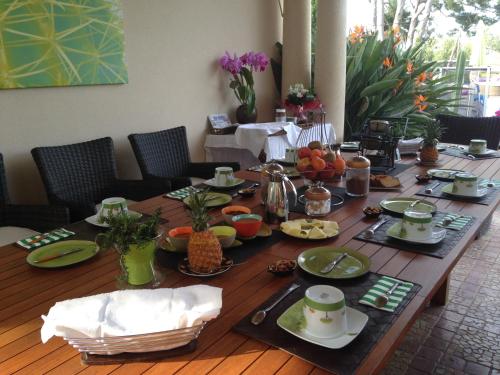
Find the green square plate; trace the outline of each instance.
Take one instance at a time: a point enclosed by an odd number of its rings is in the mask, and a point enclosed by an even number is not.
[[[216,207],[224,205],[229,203],[232,201],[232,197],[230,195],[222,193],[213,192],[209,192],[208,194],[207,192],[207,207]],[[183,200],[183,203],[189,206],[190,198],[191,197],[188,197]]]
[[[308,249],[300,254],[298,258],[298,264],[303,270],[313,275],[325,278],[334,279],[347,279],[361,276],[368,272],[371,264],[370,258],[360,253],[350,249],[342,247],[337,248],[329,247],[318,247],[316,248]],[[336,258],[343,253],[347,253],[348,254],[333,270],[326,274],[319,273],[321,272],[319,271]]]
[[[62,267],[82,262],[95,256],[98,252],[96,243],[92,241],[74,240],[69,240],[67,241],[62,241],[44,246],[33,251],[28,255],[26,259],[29,264],[35,267],[42,268],[55,268]],[[49,257],[53,255],[60,254],[76,248],[81,248],[82,250],[74,253],[62,256],[58,258],[43,262],[37,263],[36,261],[42,258]]]
[[[385,210],[394,213],[402,215],[407,208],[413,203],[418,200],[419,202],[413,207],[417,210],[431,213],[435,213],[437,209],[436,205],[431,202],[421,199],[409,197],[400,197],[396,198],[386,199],[380,202],[380,206]]]

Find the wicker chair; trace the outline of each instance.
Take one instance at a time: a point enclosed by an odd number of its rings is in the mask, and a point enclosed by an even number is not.
[[[132,134],[128,136],[140,168],[143,178],[149,180],[160,178],[169,178],[172,183],[172,188],[175,189],[191,185],[191,181],[190,177],[196,177],[206,179],[214,177],[215,168],[221,166],[227,166],[232,167],[235,172],[241,168],[238,162],[191,162],[189,152],[185,127],[182,126],[156,132],[137,134]]]
[[[148,182],[141,180],[120,180],[117,176],[117,171],[112,139],[108,137],[75,144],[59,146],[34,148],[31,152],[42,177],[49,200],[52,204],[61,205],[68,207],[71,215],[71,221],[78,221],[96,213],[96,204],[101,202],[105,197],[120,196],[132,200],[142,200],[165,193],[171,190],[171,183],[166,180],[159,180],[152,182]]]
[[[461,117],[441,114],[437,116],[437,118],[445,128],[441,141],[445,143],[451,143],[468,145],[471,139],[483,139],[487,140],[487,148],[497,150],[500,142],[500,117],[480,117],[476,118],[470,117]]]
[[[7,186],[4,164],[2,154],[0,154],[0,227],[23,227],[21,228],[1,228],[2,235],[0,239],[0,243],[4,244],[29,236],[35,231],[44,232],[69,223],[69,213],[67,208],[58,206],[38,205],[29,205],[11,204]],[[20,234],[19,238],[4,241],[5,237],[12,237],[14,232]]]

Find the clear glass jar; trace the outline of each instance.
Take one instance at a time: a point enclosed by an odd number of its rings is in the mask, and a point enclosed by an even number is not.
[[[279,108],[275,110],[275,122],[285,122],[287,121],[286,114],[286,110],[284,109]]]
[[[348,162],[347,161],[346,176],[346,192],[349,196],[358,197],[362,197],[367,195],[369,191],[370,177],[370,161],[366,158],[360,155],[358,155]]]
[[[305,201],[305,213],[309,216],[315,217],[319,217],[324,216],[329,214],[331,210],[331,192],[322,186],[312,186],[306,191],[304,195]]]

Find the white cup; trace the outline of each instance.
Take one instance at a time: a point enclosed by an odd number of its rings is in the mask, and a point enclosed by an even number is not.
[[[234,176],[233,169],[230,167],[217,167],[215,170],[215,177],[214,175],[215,184],[221,186],[228,186],[232,184],[234,180]]]
[[[297,148],[287,148],[285,152],[285,161],[291,163],[295,163],[297,160]]]
[[[312,335],[319,338],[332,338],[340,336],[347,332],[346,306],[343,292],[339,289],[328,285],[316,285],[307,289],[305,294],[303,312],[306,324],[305,330]]]
[[[472,139],[470,140],[469,149],[469,153],[476,154],[482,154],[486,152],[487,148],[487,141],[482,139]]]
[[[128,212],[127,203],[125,198],[119,197],[113,197],[111,198],[107,198],[102,201],[100,209],[98,214],[98,218],[99,222],[104,222],[103,218],[119,214],[123,212]]]
[[[452,192],[459,195],[469,196],[473,196],[477,195],[478,189],[478,177],[472,174],[466,173],[457,173],[455,177],[453,185]]]
[[[432,217],[431,213],[418,211],[413,209],[409,209],[404,211],[403,217],[401,225],[400,237],[405,238],[420,240],[424,240],[429,239],[432,235]]]

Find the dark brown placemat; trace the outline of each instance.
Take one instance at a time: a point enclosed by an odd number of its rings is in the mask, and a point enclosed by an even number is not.
[[[181,356],[195,351],[197,346],[197,340],[192,340],[191,342],[181,347],[160,351],[136,353],[123,353],[112,355],[100,355],[85,353],[87,352],[81,353],[81,362],[85,365],[107,365],[140,362],[153,362],[160,361],[163,359],[170,358],[176,356]]]
[[[271,236],[267,237],[257,237],[251,240],[242,241],[243,245],[231,248],[223,249],[224,256],[231,259],[235,265],[243,263],[261,251],[284,239],[288,236],[280,231],[273,230]],[[186,257],[187,257],[187,253],[180,253],[170,252],[160,249],[156,249],[156,259],[159,264],[164,267],[176,269],[180,261]]]
[[[440,152],[441,154],[472,160],[479,160],[495,158],[500,158],[500,152],[496,152],[491,154],[481,156],[475,155],[473,155],[474,159],[469,156],[470,154],[465,151],[465,150],[452,147],[447,147],[445,150]]]
[[[240,333],[279,348],[326,370],[342,375],[353,374],[367,355],[390,328],[394,321],[422,287],[416,283],[393,314],[358,303],[359,299],[372,287],[381,276],[371,272],[361,277],[348,280],[333,280],[314,277],[303,272],[298,272],[299,276],[294,282],[298,282],[301,286],[289,295],[273,309],[269,312],[264,322],[257,326],[253,325],[250,320],[254,313],[272,303],[283,291],[287,289],[288,285],[278,292],[236,324],[233,329]],[[350,344],[340,349],[331,349],[307,342],[289,333],[278,326],[276,322],[280,315],[290,306],[304,296],[305,290],[309,287],[318,284],[332,285],[342,290],[345,295],[347,305],[368,315],[369,319],[364,329]]]
[[[366,239],[363,235],[364,230],[352,238],[359,240],[411,252],[422,254],[438,258],[443,258],[455,247],[458,242],[470,228],[476,219],[473,217],[460,231],[454,230],[447,230],[446,236],[442,241],[437,244],[431,245],[411,244],[400,240],[394,239],[386,235],[387,229],[395,223],[402,220],[400,218],[385,216],[389,220],[376,230],[374,237],[370,239]],[[448,213],[437,211],[434,216],[433,222],[440,222]]]
[[[371,168],[371,174],[379,175],[380,174],[386,174],[391,176],[395,176],[414,166],[413,164],[405,163],[395,163],[394,168],[390,170],[385,171],[383,170],[377,170],[376,167]]]
[[[427,185],[417,192],[416,195],[450,200],[459,201],[478,204],[485,205],[489,205],[493,203],[500,188],[498,185],[489,189],[488,193],[484,196],[480,198],[468,198],[458,197],[448,194],[441,192],[442,188],[453,182],[441,182],[437,188],[433,188],[432,193],[425,193],[425,188],[430,187],[436,183],[436,181],[432,181]]]

